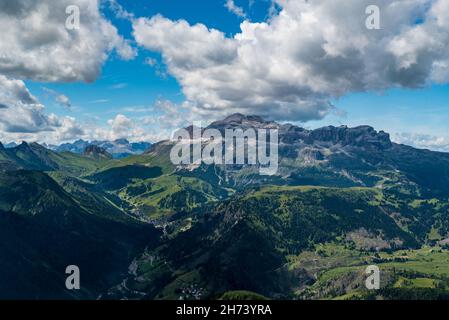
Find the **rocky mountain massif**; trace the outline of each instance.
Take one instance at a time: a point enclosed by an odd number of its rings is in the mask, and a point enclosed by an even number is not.
[[[87,147],[92,146],[97,146],[103,148],[115,158],[123,158],[132,155],[141,154],[147,150],[152,144],[148,142],[136,142],[132,143],[125,139],[120,139],[113,141],[91,141],[91,142],[80,139],[71,143],[66,143],[59,145],[43,145],[48,149],[59,152],[70,152],[78,154],[82,154]],[[18,147],[16,143],[12,142],[12,143],[5,144],[5,148],[13,148]]]
[[[39,145],[26,143],[10,148],[0,147],[0,223],[1,233],[0,294],[4,298],[45,298],[160,299],[249,298],[302,299],[449,298],[449,253],[446,249],[449,232],[449,154],[417,149],[391,142],[388,134],[366,126],[354,128],[332,126],[313,130],[263,120],[259,117],[236,114],[208,126],[223,131],[232,128],[276,128],[279,132],[279,170],[275,176],[259,176],[257,167],[246,165],[235,166],[209,165],[174,167],[169,158],[172,142],[164,141],[155,144],[142,154],[113,159],[108,149],[101,146],[84,147],[82,152],[56,152]],[[382,270],[382,289],[374,292],[365,289],[364,271],[368,264],[377,264]],[[82,273],[82,291],[69,291],[64,287],[65,265],[79,265]]]

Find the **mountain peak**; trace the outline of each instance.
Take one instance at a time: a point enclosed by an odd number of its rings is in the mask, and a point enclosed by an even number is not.
[[[389,135],[383,131],[376,131],[373,127],[366,125],[359,126],[351,128],[345,125],[337,127],[333,126],[327,126],[313,130],[307,130],[292,124],[279,124],[273,121],[265,121],[262,117],[255,115],[251,115],[247,116],[240,113],[235,113],[221,120],[216,121],[210,124],[209,127],[222,131],[226,129],[239,128],[245,130],[249,128],[264,129],[279,129],[280,140],[287,144],[302,141],[308,144],[325,144],[360,147],[373,147],[383,149],[391,147],[392,143]]]
[[[112,159],[112,155],[106,151],[106,149],[96,145],[90,145],[86,147],[83,153],[86,156],[96,159]]]
[[[16,148],[20,150],[30,150],[30,147],[28,143],[24,141],[22,141]]]
[[[222,122],[226,123],[230,123],[234,122],[237,123],[250,122],[248,121],[255,122],[264,123],[265,121],[262,117],[255,115],[249,115],[247,116],[240,113],[235,113],[231,115],[230,115],[223,120],[222,121]]]
[[[277,123],[264,120],[262,117],[255,115],[249,115],[247,116],[239,113],[235,113],[221,120],[215,121],[208,126],[212,128],[222,129],[239,126],[244,129],[247,128],[255,128],[276,127],[280,126]]]
[[[119,144],[126,145],[130,144],[128,140],[124,138],[120,139],[116,139],[114,142],[114,143]]]

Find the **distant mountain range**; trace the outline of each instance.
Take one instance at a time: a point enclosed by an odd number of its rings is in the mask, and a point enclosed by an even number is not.
[[[281,124],[258,117],[235,114],[208,126],[222,132],[230,128],[275,128],[279,130],[279,171],[273,176],[260,175],[257,167],[248,165],[205,165],[176,167],[170,162],[171,141],[157,142],[140,155],[114,159],[106,146],[78,141],[55,151],[35,143],[25,143],[7,148],[0,146],[0,298],[131,299],[257,299],[265,297],[275,299],[346,299],[449,298],[449,202],[449,154],[417,149],[391,142],[388,134],[368,126],[352,128],[330,126],[314,130],[307,130],[291,124]],[[64,288],[64,266],[77,263],[81,269],[83,290],[75,293]],[[377,264],[382,270],[382,289],[368,292],[364,287],[366,265]],[[112,145],[130,145],[123,140]]]
[[[98,146],[104,149],[115,158],[122,158],[126,157],[130,155],[136,155],[141,154],[149,148],[152,144],[148,142],[136,142],[132,143],[125,139],[118,139],[114,141],[91,141],[91,142],[80,139],[71,143],[66,143],[59,145],[51,145],[43,144],[44,147],[51,150],[61,152],[70,152],[80,154],[84,153],[87,146],[93,145]],[[4,145],[5,148],[14,148],[18,146],[16,143],[12,142]]]

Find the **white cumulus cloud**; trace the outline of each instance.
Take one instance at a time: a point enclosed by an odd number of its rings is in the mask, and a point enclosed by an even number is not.
[[[55,90],[44,87],[43,88],[44,92],[54,97],[55,101],[60,105],[67,108],[68,109],[70,109],[72,104],[71,103],[70,98],[65,95],[56,91]]]
[[[235,0],[226,0],[225,7],[232,13],[239,17],[244,18],[246,17],[246,15],[242,7],[237,6],[234,1]]]
[[[13,1],[0,1],[0,30],[3,30],[0,43],[0,73],[11,78],[56,82],[81,81],[92,82],[98,77],[101,67],[113,49],[124,59],[132,59],[136,54],[136,50],[129,45],[128,41],[119,35],[117,29],[107,20],[100,13],[97,0],[43,0],[39,1],[29,0],[15,0]],[[70,30],[66,28],[66,20],[69,16],[66,12],[66,7],[75,5],[79,8],[80,16],[79,30]]]
[[[398,133],[392,136],[392,140],[395,142],[411,146],[422,149],[426,149],[444,152],[449,152],[449,137],[445,136],[436,136],[427,134],[415,133]]]
[[[333,108],[331,101],[352,92],[377,91],[400,87],[413,88],[425,86],[431,83],[445,83],[449,81],[449,5],[447,0],[333,0],[275,0],[276,5],[281,9],[266,22],[254,23],[245,20],[241,25],[241,32],[232,37],[202,24],[191,25],[183,20],[174,21],[158,15],[151,18],[140,18],[133,21],[134,37],[138,44],[150,50],[160,52],[168,68],[168,72],[178,80],[187,99],[194,107],[196,114],[216,117],[233,112],[258,114],[279,120],[295,120],[304,121],[323,118]],[[366,29],[366,8],[370,5],[379,5],[381,16],[381,30]]]
[[[0,139],[4,141],[19,141],[23,140],[32,141],[40,141],[52,143],[74,139],[86,133],[73,117],[59,117],[54,114],[46,115],[44,105],[39,102],[37,98],[32,95],[22,80],[10,79],[4,76],[0,75]]]
[[[3,107],[0,110],[0,125],[1,131],[12,133],[24,132],[29,133],[43,131],[52,131],[56,127],[60,125],[59,121],[56,116],[52,114],[48,116],[44,114],[44,107],[29,91],[26,87],[23,81],[19,80],[10,79],[0,75],[0,103]]]

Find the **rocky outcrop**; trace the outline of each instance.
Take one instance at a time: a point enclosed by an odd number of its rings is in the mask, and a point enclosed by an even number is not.
[[[288,145],[302,143],[308,145],[324,145],[329,146],[333,145],[361,147],[376,148],[383,149],[390,148],[392,145],[389,134],[382,131],[378,132],[373,128],[369,126],[360,126],[353,128],[345,126],[336,127],[332,126],[328,126],[313,130],[309,130],[290,124],[280,124],[273,121],[266,121],[259,116],[246,116],[238,113],[229,116],[223,120],[213,122],[208,128],[213,128],[221,131],[231,128],[240,128],[244,130],[249,128],[262,129],[279,129],[279,134],[280,142]]]
[[[95,145],[90,145],[86,147],[83,153],[86,156],[96,159],[106,159],[104,160],[112,159],[112,155],[108,153],[105,149]]]
[[[370,126],[361,126],[353,128],[349,128],[346,126],[336,127],[332,126],[328,126],[311,131],[307,140],[308,144],[313,144],[315,142],[329,142],[333,144],[339,144],[343,146],[352,145],[352,146],[367,147],[372,146],[384,149],[392,147],[392,145],[389,134],[382,131],[378,132]]]
[[[216,121],[210,124],[207,128],[212,128],[217,129],[221,131],[225,129],[231,128],[235,128],[237,127],[244,130],[250,128],[278,128],[281,126],[277,123],[272,121],[265,121],[262,117],[254,115],[245,116],[239,113],[237,113],[229,116],[222,120]]]

